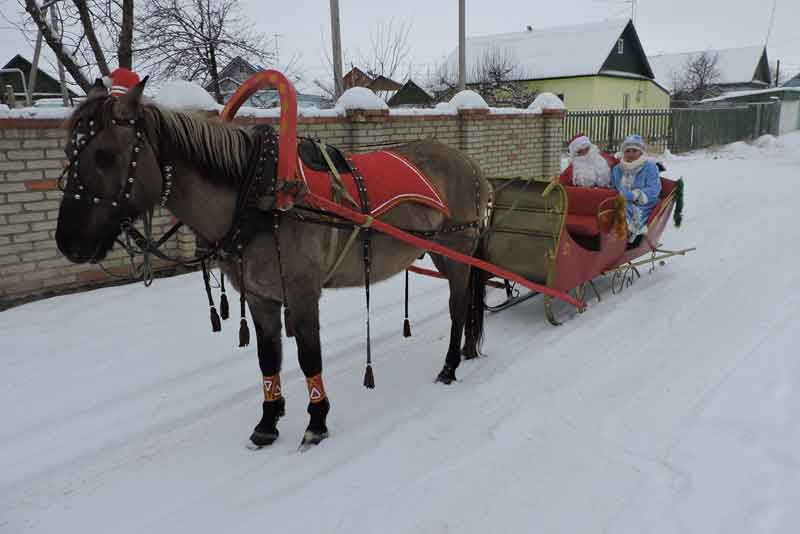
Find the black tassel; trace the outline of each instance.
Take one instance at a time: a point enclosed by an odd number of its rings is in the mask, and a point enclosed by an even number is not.
[[[202,261],[201,264],[205,288],[210,309],[210,318],[212,326],[212,332],[217,332],[221,331],[221,322],[213,301],[210,285],[210,278],[205,261]]]
[[[367,364],[365,373],[364,378],[364,386],[369,389],[374,389],[375,385],[373,372],[371,364]]]
[[[246,319],[242,318],[240,321],[239,340],[239,347],[245,347],[249,345],[250,341],[250,334],[248,325]]]
[[[227,320],[229,317],[229,305],[228,300],[226,295],[225,282],[225,275],[221,271],[220,276],[221,291],[220,304],[220,313],[222,320]]]
[[[220,318],[215,307],[211,305],[210,312],[210,318],[212,326],[212,332],[221,332],[221,323]]]
[[[409,273],[407,269],[405,272],[405,287],[404,304],[405,302],[404,311],[404,317],[403,334],[404,338],[411,337],[411,333],[410,322],[408,318],[409,300]]]
[[[222,320],[227,320],[229,317],[229,305],[226,293],[222,292],[220,299],[220,315]]]
[[[292,338],[296,335],[295,334],[291,317],[290,309],[288,307],[284,309],[284,322],[286,334],[287,337]]]

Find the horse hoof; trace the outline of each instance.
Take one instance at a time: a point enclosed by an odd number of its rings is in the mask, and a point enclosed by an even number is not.
[[[461,354],[464,360],[469,360],[476,359],[482,356],[480,352],[472,348],[467,348],[466,346],[461,349]]]
[[[436,382],[442,383],[448,385],[456,381],[455,369],[445,365],[436,378]]]
[[[279,431],[275,429],[263,431],[257,429],[253,431],[250,437],[250,442],[254,449],[259,449],[273,444],[279,438]]]
[[[329,436],[327,430],[319,432],[315,432],[308,429],[304,434],[300,445],[300,449],[305,450],[320,443]]]

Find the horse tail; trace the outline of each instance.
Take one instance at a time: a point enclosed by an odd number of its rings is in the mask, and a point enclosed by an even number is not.
[[[484,317],[485,311],[486,281],[491,277],[490,273],[472,265],[470,272],[467,290],[467,311],[465,321],[465,335],[464,354],[466,358],[479,357],[484,335]],[[484,238],[481,236],[474,257],[484,260]]]

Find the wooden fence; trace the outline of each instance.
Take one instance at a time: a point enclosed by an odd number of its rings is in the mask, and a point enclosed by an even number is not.
[[[765,134],[778,135],[780,111],[780,103],[769,103],[703,108],[647,110],[578,111],[566,113],[564,121],[564,143],[577,133],[581,132],[589,136],[603,151],[616,152],[627,135],[637,133],[644,137],[651,151],[662,152],[667,149],[676,153],[739,141],[752,139]]]

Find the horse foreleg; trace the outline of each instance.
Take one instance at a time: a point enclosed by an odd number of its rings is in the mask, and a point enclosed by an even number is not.
[[[307,298],[299,301],[306,303],[299,309],[293,306],[291,315],[298,351],[299,364],[306,378],[309,397],[309,403],[307,408],[310,418],[308,426],[304,434],[301,445],[316,445],[328,436],[328,429],[326,425],[326,420],[330,405],[323,383],[318,303],[317,299]]]
[[[250,440],[254,446],[259,447],[271,445],[279,436],[277,421],[285,414],[285,402],[282,392],[280,374],[282,359],[281,328],[281,303],[272,301],[263,301],[251,297],[249,304],[257,338],[259,366],[261,370],[264,397],[262,418],[253,431]]]

